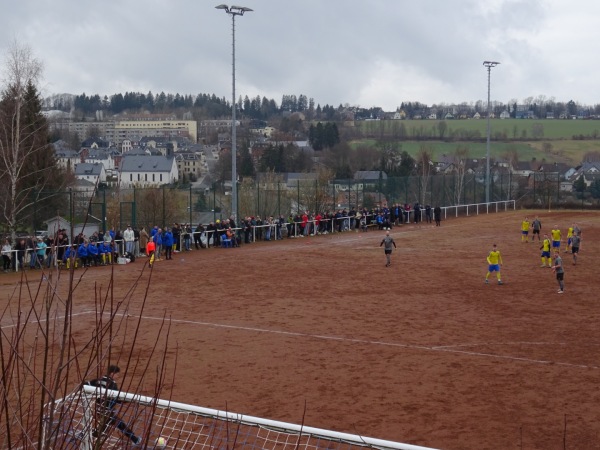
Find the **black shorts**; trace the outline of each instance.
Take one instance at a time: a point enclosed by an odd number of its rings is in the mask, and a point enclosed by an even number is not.
[[[386,255],[389,254],[393,253],[392,252],[392,250],[386,250],[384,251]]]
[[[562,273],[556,273],[556,277],[558,281],[562,281],[564,278],[564,272],[560,272]]]
[[[579,247],[572,247],[572,249],[571,249],[573,254],[575,254],[579,252]]]
[[[535,230],[534,228],[533,233],[534,234],[539,234],[540,232],[540,230]]]

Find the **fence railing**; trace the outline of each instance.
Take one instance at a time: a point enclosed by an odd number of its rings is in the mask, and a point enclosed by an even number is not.
[[[227,228],[203,230],[183,233],[173,245],[177,251],[191,250],[191,246],[199,247],[222,247],[224,242],[228,242],[229,247],[265,240],[270,241],[310,236],[319,234],[340,233],[351,231],[366,231],[371,228],[385,228],[423,222],[430,222],[434,215],[423,209],[417,213],[413,210],[405,211],[398,217],[386,217],[387,221],[378,221],[379,214],[370,213],[353,216],[348,215],[330,218],[312,219],[301,221],[278,222],[234,228],[235,242],[228,241],[224,238]],[[75,252],[67,258],[59,256],[69,248],[76,252],[79,245],[69,244],[65,245],[52,245],[41,250],[30,248],[1,253],[10,258],[10,267],[13,272],[28,267],[32,269],[45,267],[47,268],[61,266],[70,258],[74,262],[80,258]],[[463,216],[498,213],[516,209],[516,200],[507,200],[496,202],[448,206],[440,208],[442,221]],[[126,255],[127,243],[121,239],[111,240],[111,262],[116,263],[117,259]],[[137,239],[135,240],[132,253],[136,258],[143,254]],[[96,242],[92,241],[88,245],[99,245],[100,241]]]

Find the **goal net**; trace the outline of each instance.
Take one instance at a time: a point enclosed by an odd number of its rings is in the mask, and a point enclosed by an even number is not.
[[[259,418],[226,411],[222,411],[84,385],[81,389],[56,402],[53,417],[47,418],[44,439],[54,443],[53,447],[89,450],[96,448],[108,449],[141,448],[201,450],[223,449],[304,450],[326,449],[331,450],[345,450],[371,448],[409,450],[432,450],[424,447]]]

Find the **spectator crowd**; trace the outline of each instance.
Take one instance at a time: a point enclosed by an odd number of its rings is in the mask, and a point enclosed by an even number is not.
[[[340,209],[336,211],[318,212],[305,211],[301,213],[275,217],[247,216],[237,224],[233,217],[195,226],[175,223],[170,227],[153,226],[150,230],[129,226],[123,231],[112,229],[92,233],[89,237],[80,232],[71,243],[66,229],[59,230],[53,235],[30,237],[19,237],[13,245],[8,237],[4,241],[1,251],[4,272],[27,269],[34,270],[56,266],[60,268],[100,266],[131,262],[137,258],[145,256],[148,242],[152,241],[155,247],[154,254],[156,259],[171,260],[175,253],[214,247],[237,247],[259,241],[270,241],[352,231],[367,231],[374,228],[383,230],[409,223],[432,222],[433,216],[439,226],[440,207],[422,206],[417,203],[370,209]]]

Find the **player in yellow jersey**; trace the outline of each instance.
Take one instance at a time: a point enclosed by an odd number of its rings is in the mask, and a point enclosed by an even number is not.
[[[555,225],[554,229],[551,230],[552,244],[552,248],[554,249],[558,249],[560,252],[561,240],[561,232],[557,225]]]
[[[526,216],[521,225],[522,242],[526,242],[525,243],[529,242],[528,240],[528,236],[530,227],[530,223],[527,217]]]
[[[569,227],[568,229],[567,236],[567,242],[565,251],[568,253],[571,247],[573,234],[574,229],[573,227]]]
[[[503,283],[501,279],[500,268],[502,265],[502,258],[496,244],[493,244],[493,248],[490,252],[487,258],[488,267],[488,271],[485,278],[485,283],[487,284],[489,283],[488,278],[492,272],[496,272],[497,279],[499,285],[502,285]]]
[[[549,238],[547,233],[546,233],[542,242],[542,247],[541,245],[540,250],[542,250],[541,257],[541,263],[542,261],[541,267],[546,267],[552,268],[552,260],[550,250],[551,252],[551,242]]]

